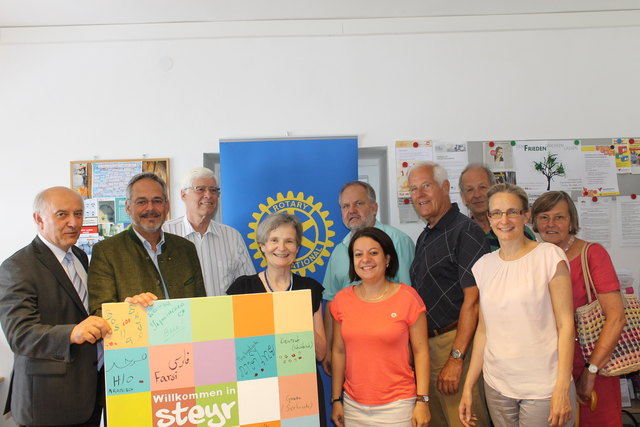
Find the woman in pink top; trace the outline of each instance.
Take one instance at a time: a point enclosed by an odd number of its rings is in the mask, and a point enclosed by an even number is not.
[[[395,249],[389,236],[377,228],[369,227],[355,232],[348,248],[350,263],[349,273],[351,281],[361,280],[360,284],[345,288],[337,294],[330,308],[334,319],[332,357],[332,420],[340,427],[377,426],[420,427],[429,425],[430,417],[428,405],[429,381],[426,310],[421,298],[414,289],[404,284],[391,282],[388,278],[395,276],[399,265]],[[413,353],[415,373],[411,366],[411,349]]]
[[[601,245],[595,244],[588,248],[587,257],[598,298],[606,318],[601,334],[588,361],[585,360],[576,341],[575,345],[573,367],[573,376],[576,382],[577,396],[580,403],[580,426],[622,426],[621,394],[619,377],[605,377],[598,374],[598,370],[606,365],[618,341],[625,323],[624,308],[619,290],[619,282],[609,255]],[[577,210],[570,196],[562,191],[552,191],[544,194],[536,200],[532,208],[534,230],[539,232],[544,241],[552,243],[565,250],[570,263],[574,310],[588,303],[580,255],[583,247],[587,242],[575,237],[579,229]]]
[[[472,269],[479,291],[480,314],[474,341],[474,349],[459,408],[460,419],[465,426],[474,425],[476,417],[471,413],[472,397],[471,389],[483,372],[485,393],[492,420],[496,427],[519,426],[555,426],[572,425],[575,401],[575,389],[571,377],[574,331],[571,288],[567,259],[563,251],[555,245],[531,241],[524,235],[524,227],[530,216],[527,195],[521,188],[511,184],[499,184],[492,187],[488,193],[490,226],[500,241],[500,249],[485,255],[476,262]]]

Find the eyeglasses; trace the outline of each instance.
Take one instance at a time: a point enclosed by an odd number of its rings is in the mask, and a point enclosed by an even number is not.
[[[562,223],[568,221],[569,217],[564,215],[556,215],[552,216],[544,214],[543,214],[536,216],[536,221],[540,223],[545,224],[551,222],[551,220],[556,223]]]
[[[221,190],[220,187],[216,186],[196,186],[194,187],[187,187],[186,189],[195,191],[197,194],[201,195],[208,191],[212,194],[217,195],[219,194]]]
[[[167,201],[163,198],[154,198],[150,200],[146,199],[137,199],[132,203],[137,207],[144,207],[148,205],[148,204],[152,204],[153,206],[158,207],[164,204]]]
[[[524,210],[510,209],[505,212],[499,210],[489,211],[487,214],[490,219],[501,219],[503,215],[506,215],[508,219],[509,218],[516,218],[523,214],[521,213],[527,212]]]

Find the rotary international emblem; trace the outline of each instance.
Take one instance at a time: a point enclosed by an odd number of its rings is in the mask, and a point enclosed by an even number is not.
[[[329,211],[322,211],[322,202],[314,203],[314,196],[305,197],[304,193],[300,192],[295,196],[290,190],[285,197],[282,193],[278,193],[275,200],[271,197],[267,197],[267,203],[258,205],[259,211],[252,214],[255,221],[248,224],[252,231],[246,236],[253,241],[249,246],[255,259],[260,259],[260,266],[265,268],[266,262],[256,239],[256,232],[258,225],[266,215],[283,211],[297,216],[303,224],[303,235],[297,258],[292,266],[292,271],[301,276],[306,276],[307,271],[316,272],[316,265],[324,265],[324,259],[330,256],[329,248],[335,246],[331,240],[335,233],[330,229],[334,222],[327,219]]]

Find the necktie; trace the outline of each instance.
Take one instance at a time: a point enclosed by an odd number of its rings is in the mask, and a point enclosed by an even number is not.
[[[89,308],[88,303],[88,295],[86,287],[82,281],[75,267],[73,259],[74,255],[70,252],[67,252],[64,258],[65,263],[66,267],[69,277],[81,300],[87,312]]]
[[[64,260],[69,277],[81,300],[86,310],[89,311],[88,300],[88,293],[86,287],[83,282],[76,269],[73,258],[74,256],[71,252],[67,252],[64,258]],[[102,367],[104,362],[103,357],[103,342],[99,341],[97,344],[97,355],[98,363],[97,367],[99,371]]]

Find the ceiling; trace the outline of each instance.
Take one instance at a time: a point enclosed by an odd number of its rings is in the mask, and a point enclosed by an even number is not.
[[[163,23],[275,20],[388,18],[444,16],[527,14],[640,10],[640,3],[636,0],[417,0],[0,0],[0,27],[25,27]]]

